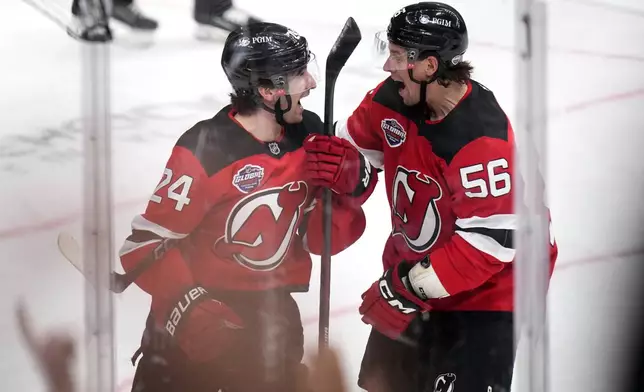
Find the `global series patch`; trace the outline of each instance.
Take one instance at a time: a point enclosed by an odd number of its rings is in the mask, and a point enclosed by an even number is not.
[[[381,127],[383,131],[386,140],[390,147],[394,148],[400,146],[406,139],[406,132],[402,126],[397,120],[392,118],[390,118],[381,120]]]
[[[247,164],[234,175],[232,183],[240,192],[245,193],[249,193],[256,189],[260,184],[264,176],[264,168],[260,166],[249,164]]]

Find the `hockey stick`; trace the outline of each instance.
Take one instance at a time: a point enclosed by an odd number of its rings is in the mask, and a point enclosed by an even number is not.
[[[326,63],[324,126],[324,135],[333,135],[333,109],[335,84],[342,69],[362,38],[359,27],[353,18],[349,17],[328,56]],[[319,350],[321,351],[328,347],[329,339],[330,285],[331,259],[331,226],[332,200],[331,192],[328,188],[323,190],[322,198],[323,206],[323,247],[321,257],[319,326]]]
[[[111,274],[110,291],[117,293],[122,293],[128,287],[146,270],[156,261],[163,257],[168,250],[176,246],[178,240],[166,239],[160,243],[157,247],[132,270],[124,274],[113,272]],[[61,232],[58,237],[58,246],[60,251],[67,260],[82,274],[87,278],[83,268],[82,250],[75,238],[68,233]]]

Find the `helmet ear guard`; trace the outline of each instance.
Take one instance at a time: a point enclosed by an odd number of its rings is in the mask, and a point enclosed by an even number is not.
[[[282,73],[268,76],[265,80],[270,82],[273,87],[268,87],[276,90],[277,98],[273,107],[270,107],[259,93],[258,88],[262,87],[259,80],[255,83],[251,83],[254,97],[258,106],[267,111],[275,115],[276,119],[279,124],[285,125],[284,114],[292,109],[293,102],[292,95],[297,95],[302,94],[316,86],[320,79],[320,75],[319,70],[315,56],[312,52],[308,52],[308,62],[302,68],[296,69],[287,73]],[[286,101],[286,108],[283,109],[281,103],[283,97]]]
[[[386,62],[388,62],[388,68],[395,71],[413,69],[415,63],[423,60],[429,57],[436,57],[441,62],[440,55],[435,51],[414,47],[409,47],[399,44],[388,39],[386,31],[381,31],[375,34],[372,54],[376,64],[380,67]],[[399,46],[403,53],[392,53],[389,48],[389,43]]]
[[[265,87],[266,82],[270,82],[274,89],[283,89],[292,94],[302,93],[308,89],[309,80],[303,80],[307,83],[302,83],[302,79],[307,72],[317,83],[320,79],[320,74],[315,54],[306,47],[286,54],[276,54],[259,58],[253,58],[258,56],[249,55],[245,58],[238,60],[235,67],[224,68],[232,86],[238,88],[248,88]],[[242,57],[243,53],[236,55]]]
[[[307,60],[298,68],[285,72],[274,75],[270,75],[268,79],[272,82],[274,88],[283,90],[288,95],[292,95],[301,94],[309,90],[321,81],[320,72],[316,57],[312,52],[308,51],[307,56]]]

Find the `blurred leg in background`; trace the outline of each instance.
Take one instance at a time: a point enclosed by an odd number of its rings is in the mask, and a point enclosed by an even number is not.
[[[233,0],[194,0],[193,17],[198,27],[197,34],[197,38],[207,40],[225,37],[228,33],[241,25],[245,25],[260,20],[234,6]],[[134,0],[113,0],[113,5],[110,17],[124,24],[135,31],[150,32],[158,28],[158,22],[150,17],[145,15],[137,6]],[[73,0],[72,7],[72,14],[77,17],[81,15],[80,0]]]
[[[194,10],[193,17],[198,26],[197,38],[206,40],[220,38],[224,32],[224,38],[232,31],[241,25],[246,25],[260,20],[234,6],[233,0],[194,0]]]
[[[157,21],[143,14],[136,5],[133,0],[113,0],[113,4],[111,12],[111,18],[115,19],[133,29],[141,31],[153,31],[157,29],[158,25]],[[80,16],[81,12],[79,0],[73,0],[72,7],[72,14],[77,17]]]

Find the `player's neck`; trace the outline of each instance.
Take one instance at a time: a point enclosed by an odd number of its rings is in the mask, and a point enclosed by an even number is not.
[[[431,120],[436,121],[441,120],[449,114],[456,106],[466,93],[468,88],[467,84],[463,84],[452,82],[446,88],[436,83],[432,83],[427,87],[426,102],[431,111]]]
[[[244,128],[248,132],[257,139],[263,142],[269,142],[277,140],[281,136],[282,130],[282,126],[275,121],[275,116],[272,114],[264,110],[260,110],[250,115],[245,115],[236,114],[235,118]]]

